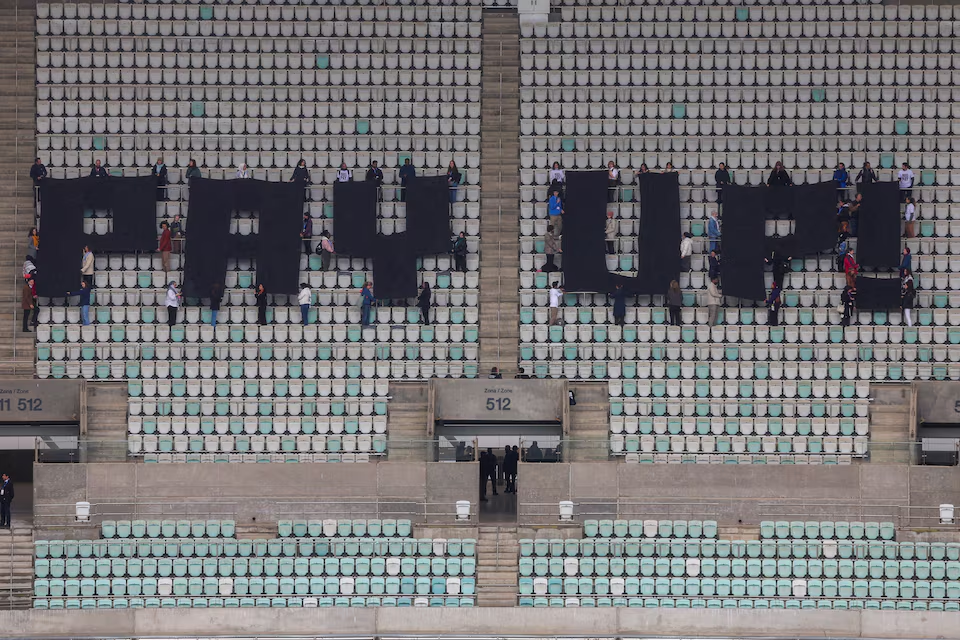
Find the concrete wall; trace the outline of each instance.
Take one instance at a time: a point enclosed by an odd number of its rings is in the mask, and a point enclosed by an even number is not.
[[[722,637],[809,637],[814,635],[831,638],[960,638],[957,613],[880,611],[770,610],[564,609],[475,608],[471,609],[321,609],[157,609],[116,611],[96,610],[68,612],[0,611],[0,627],[5,637],[24,638],[202,636],[313,636],[326,635],[373,636],[398,634],[471,636],[565,635],[596,638],[606,636]]]

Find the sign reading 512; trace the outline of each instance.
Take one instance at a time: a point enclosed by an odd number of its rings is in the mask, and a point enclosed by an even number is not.
[[[0,411],[11,411],[13,406],[18,411],[42,411],[42,399],[36,398],[23,398],[17,399],[16,404],[12,404],[12,399],[4,398],[6,399],[0,399]]]
[[[493,394],[494,397],[487,396],[485,405],[486,411],[510,411],[512,398],[503,396],[506,394],[510,394],[511,390],[507,388],[495,387],[484,389],[485,394]]]

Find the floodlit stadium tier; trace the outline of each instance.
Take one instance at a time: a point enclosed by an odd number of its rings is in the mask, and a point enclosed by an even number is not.
[[[521,26],[521,307],[520,366],[540,376],[611,380],[611,452],[632,461],[846,463],[869,452],[869,382],[960,379],[960,314],[956,314],[954,204],[959,201],[960,131],[956,127],[952,35],[957,26],[953,7],[874,6],[659,6],[648,9],[564,7],[561,21]],[[884,181],[894,180],[900,164],[907,161],[915,172],[919,235],[903,243],[911,249],[919,303],[913,327],[905,327],[900,310],[855,312],[852,327],[842,328],[837,310],[844,281],[833,253],[791,260],[785,278],[780,327],[768,327],[762,303],[725,297],[716,326],[707,325],[708,218],[720,209],[713,173],[723,161],[736,184],[761,185],[776,162],[782,160],[796,185],[831,180],[838,162],[845,162],[852,182],[863,163],[869,160]],[[616,219],[615,253],[607,256],[608,270],[635,276],[641,208],[635,173],[645,162],[651,171],[662,171],[669,161],[680,175],[681,231],[693,234],[692,270],[679,274],[683,295],[681,326],[669,326],[662,295],[641,296],[626,309],[625,327],[615,326],[608,297],[602,294],[565,294],[560,312],[565,326],[549,326],[547,287],[559,274],[544,274],[549,170],[555,160],[567,171],[604,169],[610,160],[620,168],[621,189],[607,209]],[[782,237],[794,232],[791,220],[767,220],[766,236]]]
[[[848,609],[878,609],[959,611],[960,607],[960,545],[954,543],[896,542],[893,522],[762,522],[760,540],[727,540],[715,538],[716,523],[689,521],[589,521],[584,522],[585,539],[520,540],[519,589],[521,606],[551,607],[618,606],[657,608]]]
[[[229,259],[223,303],[214,329],[206,299],[187,301],[177,326],[167,328],[163,289],[168,281],[182,282],[183,255],[173,252],[166,272],[159,255],[97,254],[90,326],[80,326],[78,310],[59,299],[41,299],[37,376],[130,381],[130,453],[150,461],[354,461],[386,453],[386,380],[478,375],[480,43],[480,7],[211,5],[178,3],[39,4],[37,10],[37,147],[53,178],[84,177],[97,159],[114,175],[145,175],[159,157],[168,165],[167,200],[157,203],[157,224],[180,213],[189,236],[187,163],[194,158],[204,177],[232,180],[240,163],[248,165],[254,179],[288,181],[295,164],[303,158],[312,177],[305,206],[314,223],[310,251],[318,248],[321,231],[334,233],[333,185],[342,162],[359,181],[374,160],[383,168],[384,184],[377,214],[379,232],[390,234],[406,231],[406,205],[399,190],[399,167],[409,158],[419,175],[442,175],[453,160],[463,177],[451,207],[451,233],[467,235],[466,271],[456,271],[450,254],[418,258],[418,274],[433,290],[433,326],[422,326],[411,300],[376,308],[372,327],[364,329],[355,300],[364,282],[372,279],[372,260],[336,256],[327,271],[315,253],[301,255],[299,279],[314,290],[308,326],[304,327],[296,296],[274,296],[266,326],[256,327],[255,260]],[[107,234],[113,223],[108,211],[88,210],[83,224],[88,234]],[[230,233],[257,234],[260,221],[249,212],[235,212]]]
[[[235,539],[233,521],[103,521],[100,540],[52,540],[35,542],[35,609],[113,609],[167,607],[349,607],[400,606],[464,607],[474,605],[476,562],[476,540],[470,539],[413,538],[410,520],[366,520],[280,521],[278,538],[267,540]]]

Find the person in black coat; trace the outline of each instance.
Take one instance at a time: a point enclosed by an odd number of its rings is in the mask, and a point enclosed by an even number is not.
[[[11,529],[11,504],[14,498],[14,486],[8,474],[2,474],[2,484],[0,484],[0,528]]]
[[[158,158],[155,165],[152,168],[152,175],[156,178],[157,192],[157,200],[162,201],[166,201],[166,186],[168,183],[168,170],[162,158]]]
[[[773,169],[767,182],[767,185],[773,187],[778,186],[780,187],[793,186],[792,180],[783,165],[782,162],[778,161]]]
[[[465,272],[467,271],[466,265],[467,243],[464,232],[460,232],[454,243],[452,250],[455,262],[455,270]]]
[[[858,193],[862,192],[862,185],[878,182],[878,177],[875,171],[871,167],[870,162],[865,162],[861,170],[858,174],[856,178],[857,189]]]
[[[481,451],[478,460],[479,464],[480,484],[480,501],[487,501],[486,494],[486,485],[487,483],[489,466],[488,455],[486,451]]]
[[[418,297],[417,304],[420,310],[422,319],[425,325],[430,325],[430,319],[429,314],[430,310],[432,293],[428,282],[424,281],[421,286],[421,290]]]
[[[303,249],[306,254],[311,254],[311,241],[313,233],[312,224],[312,219],[309,213],[304,213],[301,233],[301,237],[303,245]]]
[[[503,470],[505,478],[505,493],[515,493],[515,483],[517,466],[512,449],[509,445],[506,445],[503,456]]]
[[[724,187],[731,184],[731,178],[729,172],[726,167],[724,162],[719,163],[717,171],[715,173],[715,181],[717,188],[717,200],[718,204],[722,204],[722,196]]]
[[[721,262],[717,250],[712,250],[708,258],[708,279],[711,280],[715,279],[720,280],[721,268]]]
[[[101,160],[96,160],[94,165],[91,170],[90,177],[103,178],[110,177],[106,170],[101,164]]]
[[[35,203],[40,201],[40,187],[42,182],[47,176],[47,169],[42,163],[40,158],[36,158],[34,165],[31,166],[30,171],[30,176],[33,182],[34,187]]]
[[[299,182],[304,185],[311,184],[310,175],[304,159],[300,159],[293,172],[290,182]]]
[[[379,167],[377,161],[373,161],[370,167],[366,173],[365,180],[374,182],[377,188],[378,200],[382,200],[382,187],[384,180],[383,172]]]
[[[786,272],[789,267],[790,257],[784,257],[775,250],[770,255],[764,259],[766,265],[771,265],[773,272],[773,280],[776,286],[782,289],[784,277]]]
[[[256,302],[258,310],[258,324],[263,325],[267,324],[266,314],[267,306],[267,294],[263,285],[264,284],[259,284],[256,291]]]
[[[215,328],[218,314],[222,300],[223,294],[223,289],[222,285],[218,283],[214,283],[211,287],[210,294],[211,326]]]

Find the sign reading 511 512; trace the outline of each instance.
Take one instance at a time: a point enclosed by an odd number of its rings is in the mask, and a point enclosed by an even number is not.
[[[0,422],[8,423],[15,422],[78,422],[80,411],[80,392],[81,382],[77,380],[35,380],[33,381],[0,381]]]

